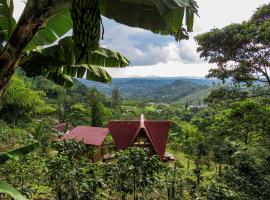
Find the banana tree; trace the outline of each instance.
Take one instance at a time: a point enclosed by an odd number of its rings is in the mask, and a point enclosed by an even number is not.
[[[102,67],[124,67],[128,65],[129,61],[118,53],[98,46],[94,49],[82,44],[82,37],[78,35],[69,39],[70,46],[64,45],[58,40],[66,35],[71,29],[75,30],[76,25],[73,21],[82,23],[81,28],[86,24],[94,24],[91,30],[87,30],[87,26],[85,25],[86,32],[95,33],[95,30],[100,27],[100,23],[92,23],[93,20],[102,19],[97,15],[94,16],[90,14],[98,10],[101,15],[114,20],[120,23],[133,27],[137,27],[152,31],[152,32],[167,35],[173,35],[176,40],[187,39],[188,35],[187,32],[192,31],[194,17],[194,13],[197,13],[197,6],[195,0],[90,0],[29,0],[17,24],[13,17],[13,0],[0,0],[0,96],[3,94],[12,76],[17,68],[21,67],[26,71],[28,76],[42,75],[63,85],[72,86],[72,77],[80,77],[85,76],[86,79],[104,82],[110,82],[111,79],[109,75]],[[75,5],[85,5],[92,1],[98,1],[98,6],[91,10],[85,10],[93,17],[92,18],[87,15],[80,16],[80,12],[74,9]],[[62,55],[61,51],[65,56],[59,58],[57,54],[50,54],[48,49],[53,49]],[[78,48],[74,50],[74,46],[84,46],[83,53]],[[71,52],[73,60],[68,57],[69,52]],[[186,22],[184,27],[184,16],[186,16]]]
[[[34,151],[38,148],[39,148],[39,143],[34,143],[29,145],[28,145],[12,151],[0,154],[0,164],[3,164],[9,160],[9,159],[28,154]],[[12,186],[9,184],[5,182],[0,180],[0,194],[6,194],[10,195],[13,199],[18,200],[27,200],[21,193]]]

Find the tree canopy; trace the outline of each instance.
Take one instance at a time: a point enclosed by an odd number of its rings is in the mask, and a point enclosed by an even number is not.
[[[206,33],[197,36],[196,40],[199,46],[198,49],[201,58],[204,58],[211,63],[216,63],[218,67],[211,69],[207,77],[212,77],[220,79],[224,81],[227,80],[231,80],[236,83],[245,83],[251,87],[252,83],[261,82],[266,83],[270,90],[270,78],[269,74],[270,66],[270,54],[269,50],[270,44],[270,33],[269,29],[270,25],[270,19],[269,15],[270,9],[270,4],[259,7],[250,20],[242,23],[229,25],[221,29],[213,29]]]

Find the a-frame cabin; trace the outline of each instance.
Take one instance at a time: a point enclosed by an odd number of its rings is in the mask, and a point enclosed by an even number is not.
[[[164,159],[170,125],[170,121],[152,120],[145,120],[143,114],[140,120],[121,121],[119,120],[114,121],[110,121],[108,126],[109,130],[112,135],[114,143],[116,147],[116,150],[124,150],[130,147],[136,146],[148,149],[149,154],[154,156],[154,154],[158,155],[160,159]]]

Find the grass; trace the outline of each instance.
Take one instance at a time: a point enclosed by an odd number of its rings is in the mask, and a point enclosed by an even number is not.
[[[174,151],[169,148],[168,147],[167,151],[172,154],[175,158],[175,160],[180,162],[183,166],[183,169],[187,176],[193,179],[194,178],[193,169],[195,169],[195,164],[193,160],[192,159],[188,159],[188,155],[180,151]],[[211,162],[210,164],[210,168],[208,169],[209,168],[205,165],[203,165],[203,172],[202,177],[203,175],[203,180],[201,184],[204,186],[210,183],[212,178],[216,175],[216,171],[215,167],[216,167],[215,163]],[[188,162],[189,164],[189,170],[188,167]]]

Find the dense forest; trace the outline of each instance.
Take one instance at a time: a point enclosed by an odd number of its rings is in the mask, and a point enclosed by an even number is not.
[[[60,200],[157,200],[161,199],[176,200],[258,200],[270,200],[270,79],[269,75],[270,59],[269,55],[270,33],[270,4],[258,8],[249,21],[230,25],[220,29],[214,29],[196,37],[199,55],[209,62],[217,64],[217,68],[211,69],[207,77],[207,84],[189,80],[177,79],[164,83],[165,80],[128,80],[124,88],[116,86],[105,91],[88,83],[81,79],[86,73],[86,79],[108,83],[112,79],[103,68],[104,63],[121,67],[128,64],[128,60],[116,52],[103,48],[88,52],[85,43],[75,45],[73,40],[81,40],[79,27],[73,27],[75,31],[73,39],[69,36],[58,43],[40,50],[29,51],[24,55],[19,56],[30,40],[32,35],[17,40],[16,50],[13,39],[7,40],[10,30],[0,30],[5,40],[1,40],[0,71],[0,199],[7,200],[15,199],[22,200],[30,199],[39,200],[55,199]],[[174,155],[175,160],[170,162],[162,162],[157,155],[150,156],[144,148],[132,147],[122,151],[114,152],[112,159],[102,162],[93,162],[90,158],[95,153],[95,149],[75,140],[62,141],[58,139],[65,134],[54,128],[56,124],[67,123],[66,129],[80,125],[99,127],[107,127],[109,120],[135,120],[143,113],[146,119],[155,120],[171,120],[171,125],[166,151]],[[171,21],[162,21],[166,26],[160,28],[163,33],[173,35],[177,41],[188,37],[187,32],[192,30],[193,17],[196,7],[190,0],[186,9],[187,31],[182,29],[182,20],[176,20],[180,14],[169,13],[177,27],[177,31],[172,33],[167,29]],[[24,21],[27,11],[34,12],[33,19],[36,24],[33,30],[37,31],[41,27],[40,20],[53,14],[49,8],[37,10],[27,1],[28,6],[19,23],[22,28],[17,28],[11,37],[18,37],[29,21]],[[133,25],[133,19],[125,21],[121,16],[113,16],[124,24]],[[33,50],[36,43],[40,42],[43,33],[26,48]],[[59,51],[69,47],[69,52],[62,52],[61,59],[71,58],[61,62],[57,59]],[[145,22],[136,23],[139,27],[157,30]],[[126,6],[137,16],[135,10],[130,8],[135,4],[127,0]],[[159,19],[163,4],[159,4],[155,20]],[[109,4],[101,10],[108,15],[116,13],[104,12]],[[85,64],[88,59],[95,63],[91,65]],[[112,143],[112,138],[108,137],[105,142]],[[148,4],[141,3],[143,8],[148,8]],[[73,21],[78,20],[73,12]],[[41,16],[35,12],[46,12]],[[98,17],[94,18],[100,20],[100,13],[96,13]],[[21,68],[13,67],[19,63]],[[183,17],[185,12],[180,6]],[[50,26],[41,29],[47,31]],[[79,47],[80,55],[75,51]],[[139,89],[142,83],[144,90]],[[5,1],[0,1],[3,6]]]

